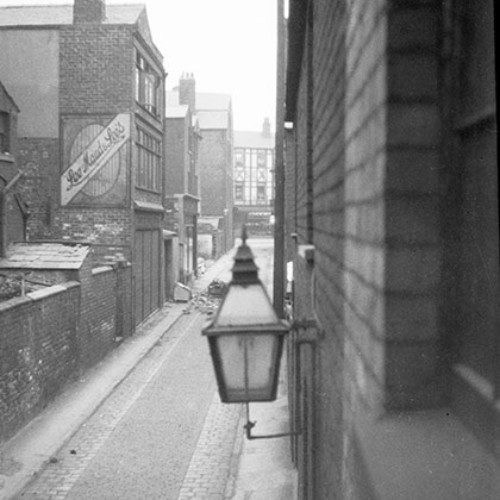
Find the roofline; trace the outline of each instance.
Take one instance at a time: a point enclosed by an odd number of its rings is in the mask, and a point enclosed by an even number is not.
[[[12,106],[13,105],[19,114],[21,111],[13,98],[9,93],[2,81],[0,79],[0,85],[5,94],[11,102]]]
[[[285,107],[285,121],[293,122],[295,118],[297,97],[300,81],[305,41],[305,35],[307,28],[307,17],[309,1],[299,0],[290,0],[289,11],[289,16],[287,24],[288,43],[287,50],[286,86]]]

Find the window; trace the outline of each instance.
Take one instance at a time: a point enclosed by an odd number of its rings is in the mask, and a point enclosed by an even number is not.
[[[257,171],[257,181],[261,182],[265,182],[267,179],[267,173],[265,168],[258,168]]]
[[[0,154],[3,153],[10,152],[10,136],[9,138],[10,132],[10,117],[8,113],[0,110]]]
[[[235,152],[235,161],[236,165],[244,165],[244,151],[241,149],[237,149]]]
[[[261,204],[266,202],[266,193],[265,186],[257,186],[257,201],[260,205]]]
[[[240,201],[244,199],[244,185],[242,184],[235,184],[235,199]]]
[[[236,168],[235,173],[235,180],[240,181],[244,181],[245,179],[245,172],[243,168]]]
[[[136,101],[149,112],[155,116],[159,116],[161,104],[161,82],[160,78],[146,60],[141,56],[137,54],[136,69]]]
[[[138,159],[136,175],[136,186],[156,191],[160,191],[161,185],[161,141],[147,133],[138,127],[137,132],[137,141]]]
[[[260,167],[262,167],[266,165],[266,152],[263,150],[258,150],[257,153],[257,165]]]

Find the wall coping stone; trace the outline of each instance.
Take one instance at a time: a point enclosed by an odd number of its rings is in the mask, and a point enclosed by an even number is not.
[[[114,265],[103,265],[92,269],[92,275],[96,275],[105,273],[113,271],[118,266]]]
[[[41,300],[47,297],[61,293],[75,287],[79,287],[80,283],[76,281],[70,281],[62,284],[57,284],[43,289],[28,293],[24,296],[12,297],[14,298],[1,302],[0,303],[0,314],[8,310],[30,302]]]

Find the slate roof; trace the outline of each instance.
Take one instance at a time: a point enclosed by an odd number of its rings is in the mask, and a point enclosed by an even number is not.
[[[262,132],[246,131],[234,131],[234,147],[237,148],[270,149],[274,149],[275,144],[274,133],[269,137],[264,136]]]
[[[0,269],[79,269],[82,265],[90,250],[89,245],[70,245],[59,243],[19,243],[8,246],[6,258],[0,259]]]
[[[73,4],[68,5],[14,6],[0,7],[0,26],[14,26],[18,27],[25,26],[48,26],[69,25],[73,23]],[[103,24],[135,24],[145,7],[143,4],[110,4],[106,6],[106,18]]]

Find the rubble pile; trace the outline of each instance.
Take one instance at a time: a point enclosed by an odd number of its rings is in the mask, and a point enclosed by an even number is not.
[[[206,292],[201,292],[194,295],[190,302],[193,308],[205,314],[210,315],[214,314],[217,310],[221,302],[221,299],[209,296]]]
[[[219,279],[215,279],[213,280],[212,280],[207,289],[209,295],[213,297],[223,297],[225,294],[227,290],[227,286],[225,282]]]
[[[216,312],[219,307],[223,297],[227,289],[227,284],[220,280],[214,279],[204,291],[192,294],[187,307],[184,311],[185,314],[189,314],[194,309],[210,316]]]

